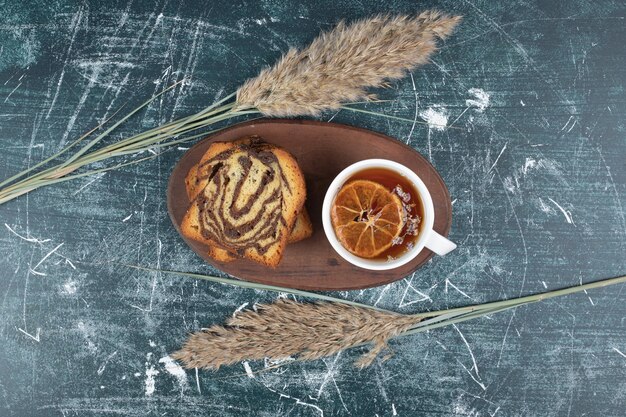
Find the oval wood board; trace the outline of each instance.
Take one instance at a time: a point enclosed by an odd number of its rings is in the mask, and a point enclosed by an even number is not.
[[[312,221],[314,230],[312,237],[286,247],[280,266],[274,269],[243,259],[227,263],[218,263],[209,257],[205,245],[182,236],[187,244],[208,263],[233,276],[241,279],[285,287],[310,290],[345,290],[360,289],[389,283],[409,275],[431,258],[433,254],[425,248],[412,262],[393,270],[383,271],[365,270],[351,265],[337,254],[326,240],[321,221],[321,208],[325,193],[330,183],[339,172],[352,163],[365,159],[376,158],[390,159],[408,167],[418,174],[431,192],[435,210],[434,230],[447,237],[451,224],[452,207],[448,191],[442,179],[430,163],[413,149],[390,137],[367,130],[339,124],[304,120],[293,120],[269,119],[242,123],[221,131],[201,141],[186,152],[175,167],[169,180],[167,200],[170,218],[180,234],[179,226],[189,205],[184,180],[190,168],[198,162],[212,142],[235,140],[248,135],[258,135],[268,142],[282,147],[295,156],[306,179],[307,191],[306,205]]]

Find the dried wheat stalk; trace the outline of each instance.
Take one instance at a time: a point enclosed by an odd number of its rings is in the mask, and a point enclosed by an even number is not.
[[[158,270],[164,272],[243,287],[249,287],[273,291],[286,292],[324,301],[315,303],[302,303],[281,299],[269,305],[259,305],[256,312],[248,310],[237,314],[226,322],[225,326],[215,326],[190,335],[183,348],[171,355],[189,368],[217,369],[223,365],[234,364],[245,360],[280,359],[293,356],[301,360],[311,360],[335,354],[344,349],[369,343],[375,346],[356,363],[361,367],[368,366],[386,346],[387,341],[393,337],[419,333],[553,298],[569,295],[607,286],[626,283],[626,276],[619,276],[547,292],[493,302],[409,315],[400,314],[315,293],[192,273]],[[127,265],[132,268],[149,271],[158,271],[152,268]]]
[[[158,95],[149,100],[106,129],[100,125],[50,157],[0,182],[0,205],[41,187],[91,175],[150,159],[156,155],[111,166],[77,173],[82,168],[114,158],[158,150],[205,135],[196,131],[236,117],[261,113],[267,116],[296,116],[317,115],[324,110],[338,109],[343,103],[371,98],[366,88],[385,86],[385,81],[400,78],[409,70],[428,61],[429,55],[435,51],[437,40],[448,36],[460,20],[459,16],[447,16],[434,11],[428,11],[413,17],[380,15],[348,25],[342,22],[331,31],[322,35],[306,48],[300,51],[291,48],[273,68],[263,70],[258,76],[245,82],[236,92],[236,101],[231,102],[234,93],[193,115],[182,118],[97,149],[98,145],[124,122],[154,100]],[[176,86],[176,84],[158,94],[163,94]],[[397,116],[385,116],[400,120]]]
[[[257,306],[257,312],[248,310],[237,314],[226,322],[225,326],[216,325],[190,335],[182,349],[172,354],[173,358],[182,361],[187,368],[217,369],[221,366],[237,363],[245,360],[278,359],[294,356],[303,360],[312,360],[335,354],[345,349],[366,343],[374,344],[373,348],[357,362],[358,367],[368,366],[385,347],[387,340],[405,331],[419,322],[422,318],[330,302],[302,303],[281,299],[271,304]]]
[[[337,109],[345,102],[371,99],[366,88],[386,86],[385,81],[401,78],[410,70],[427,62],[429,57],[437,48],[437,40],[446,38],[461,20],[461,16],[448,16],[435,11],[427,11],[413,17],[380,15],[348,24],[341,22],[331,31],[321,35],[303,50],[290,49],[273,67],[264,70],[256,77],[248,80],[237,91],[237,109],[255,108],[268,117],[318,115],[325,110]]]

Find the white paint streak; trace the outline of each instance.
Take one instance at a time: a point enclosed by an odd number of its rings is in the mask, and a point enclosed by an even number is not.
[[[551,198],[547,198],[561,211],[565,218],[567,223],[572,224],[574,224],[573,221],[572,217],[571,212],[564,209],[564,208]]]
[[[63,243],[62,243],[58,245],[44,256],[32,269],[31,267],[31,271],[37,274],[36,269],[38,267],[51,255],[55,252],[62,246],[65,244]]]
[[[426,110],[419,113],[419,115],[423,120],[427,122],[429,129],[440,131],[442,131],[447,127],[448,117],[446,109],[441,106],[436,105],[431,107]]]
[[[196,384],[198,392],[198,394],[201,394],[201,392],[199,376],[198,368],[196,366],[195,370],[195,374]]]
[[[87,344],[87,349],[91,354],[95,354],[97,352],[98,348],[91,339],[95,333],[94,328],[86,326],[84,322],[80,321],[77,324],[77,328],[82,334]]]
[[[41,328],[37,328],[36,330],[36,334],[34,336],[23,329],[22,328],[18,328],[18,330],[30,338],[36,341],[36,342],[40,342],[40,336]]]
[[[71,280],[69,280],[63,284],[63,289],[64,293],[71,295],[75,294],[77,291],[77,285],[76,281],[69,279]]]
[[[241,363],[242,364],[246,373],[246,375],[250,378],[255,378],[254,374],[250,366],[249,362],[245,361]]]
[[[500,409],[499,405],[494,411],[495,412],[491,413],[489,412],[490,417],[495,417],[495,416],[498,412]]]
[[[176,377],[179,386],[182,392],[188,386],[187,377],[185,370],[168,355],[159,359],[159,363],[164,364],[165,370],[170,374]]]
[[[574,118],[574,116],[570,116],[568,120],[565,124],[561,129],[561,131],[565,130],[569,125],[569,130],[568,128],[567,133],[571,132],[572,128],[573,129],[577,122],[577,119]],[[571,123],[572,121],[573,119],[573,123]]]
[[[617,348],[613,347],[613,350],[625,358],[626,358],[626,354],[625,354]]]
[[[426,294],[420,291],[413,287],[412,282],[415,274],[414,272],[410,279],[406,280],[407,284],[404,291],[398,307],[399,308],[414,304],[418,302],[427,301],[432,302],[432,299]],[[421,297],[407,302],[404,301],[407,295],[409,289]]]
[[[264,360],[264,368],[270,368],[282,365],[283,364],[294,361],[296,360],[292,357],[290,356],[288,357],[276,359],[270,359],[266,357]]]
[[[415,126],[417,122],[419,103],[418,94],[417,94],[415,82],[412,73],[409,73],[411,79],[413,92],[414,93],[415,101],[415,110],[414,119],[409,133],[405,144],[409,144],[412,135],[414,131]]]
[[[539,197],[537,199],[539,203],[539,209],[543,212],[547,214],[555,214],[555,212],[553,208],[549,206]]]
[[[506,341],[511,324],[515,316],[515,310],[513,310],[503,338],[502,342],[498,360],[496,366],[496,368],[498,368],[501,360]]]
[[[5,222],[5,227],[13,234],[23,240],[28,242],[41,244],[44,243],[51,241],[51,239],[41,239],[30,237],[26,237],[19,234],[7,224]]]
[[[245,302],[236,309],[233,313],[233,317],[238,313],[242,311],[243,309],[249,305],[249,303],[247,302]]]
[[[486,391],[486,386],[475,377],[474,376],[471,371],[466,368],[462,363],[460,363],[461,367],[467,372],[474,381],[475,382],[485,391]]]
[[[159,374],[159,370],[158,372],[153,366],[148,367],[150,368],[146,368],[145,374],[146,378],[144,382],[145,384],[145,396],[149,396],[148,397],[153,395],[155,391],[155,376]]]
[[[112,358],[119,352],[115,351],[113,353],[108,356],[98,369],[97,372],[98,375],[102,375],[102,374],[106,368],[106,366],[110,360]]]
[[[456,286],[448,279],[446,277],[445,281],[445,285],[444,292],[447,293],[448,293],[448,286],[452,287],[454,289],[462,295],[467,298],[472,300],[474,299],[461,290]]]
[[[6,103],[12,95],[22,84],[21,81],[9,94],[6,98],[5,97],[4,103]]]
[[[325,387],[327,383],[331,377],[334,381],[334,375],[336,371],[336,365],[339,358],[341,354],[341,352],[339,352],[335,357],[335,358],[331,366],[328,366],[328,364],[325,359],[324,362],[325,363],[328,370],[324,377],[324,378],[318,390],[316,399],[318,400],[322,394]]]
[[[101,71],[101,67],[94,67],[92,70],[92,76],[89,80],[88,84],[85,88],[81,96],[74,112],[70,117],[65,131],[60,142],[59,147],[62,148],[65,144],[81,110],[83,107],[88,97],[90,92],[96,83]]]
[[[88,181],[73,193],[73,195],[77,195],[78,194],[86,188],[91,185],[96,181],[101,178],[107,173],[104,172],[99,174],[94,175],[94,178]]]
[[[381,291],[379,294],[379,296],[374,304],[375,308],[376,307],[383,297],[385,293],[389,290],[391,284],[387,284]]]
[[[491,172],[494,169],[498,162],[500,158],[504,152],[508,144],[508,141],[503,147],[498,156],[490,168],[487,173]]]
[[[479,374],[476,360],[471,348],[465,337],[455,324],[453,324],[453,326],[457,332],[458,332],[466,346],[470,354],[473,364],[472,370],[473,368],[476,373],[476,376],[479,377]]]
[[[320,417],[324,417],[324,413],[322,409],[319,407],[313,404],[305,402],[300,399],[283,393],[268,387],[264,385],[268,390],[279,395],[279,398],[284,398],[288,399],[295,400],[295,404],[299,405],[303,405],[314,409],[319,412]]]
[[[470,88],[467,92],[474,97],[466,100],[466,105],[469,107],[476,107],[477,111],[482,112],[489,106],[490,102],[490,95],[482,89],[478,88]]]
[[[72,30],[72,34],[67,51],[65,57],[65,61],[57,84],[55,93],[46,115],[46,120],[48,119],[58,97],[62,83],[64,78],[66,66],[68,65],[69,59],[73,45],[77,35],[83,15],[83,9],[82,6],[74,16],[71,24]]]
[[[532,169],[536,167],[537,166],[537,162],[535,159],[528,157],[527,157],[525,161],[524,165],[522,169],[522,173],[525,175],[528,173],[529,169]]]
[[[107,66],[114,66],[119,68],[123,68],[130,69],[136,68],[136,65],[131,62],[123,61],[117,61],[109,59],[103,60],[87,60],[83,60],[77,61],[76,66],[80,68],[86,69],[101,68]]]

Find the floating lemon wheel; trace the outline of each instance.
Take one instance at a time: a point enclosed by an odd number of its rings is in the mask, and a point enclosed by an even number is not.
[[[331,211],[331,219],[336,236],[343,246],[350,252],[357,256],[365,258],[375,258],[390,248],[403,229],[403,209],[402,202],[399,197],[376,182],[365,180],[357,180],[344,185],[335,198]]]

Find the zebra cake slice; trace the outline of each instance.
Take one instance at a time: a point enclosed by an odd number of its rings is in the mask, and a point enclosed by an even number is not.
[[[306,190],[303,176],[294,158],[285,150],[263,142],[259,137],[240,142],[234,146],[224,147],[224,151],[201,162],[196,169],[196,195],[182,222],[181,229],[186,236],[204,243],[272,267],[278,265],[298,215],[301,211],[306,197]]]
[[[289,244],[295,243],[305,239],[311,237],[313,230],[312,224],[307,210],[303,207],[296,220],[287,242]],[[210,257],[216,261],[223,263],[231,262],[238,259],[236,255],[220,247],[209,245],[209,248],[207,252]]]
[[[257,140],[255,137],[248,136],[235,141],[223,142],[213,142],[205,152],[200,162],[192,167],[188,172],[185,181],[186,191],[189,201],[193,201],[202,187],[206,186],[207,181],[199,179],[202,175],[198,175],[198,166],[222,152],[240,144],[244,144],[249,145],[252,141]],[[308,212],[304,206],[298,216],[292,229],[288,239],[288,244],[295,243],[310,237],[313,233],[313,227]],[[207,254],[214,260],[223,263],[231,262],[239,258],[236,255],[220,247],[213,245],[208,245]],[[205,172],[204,177],[207,177]]]

